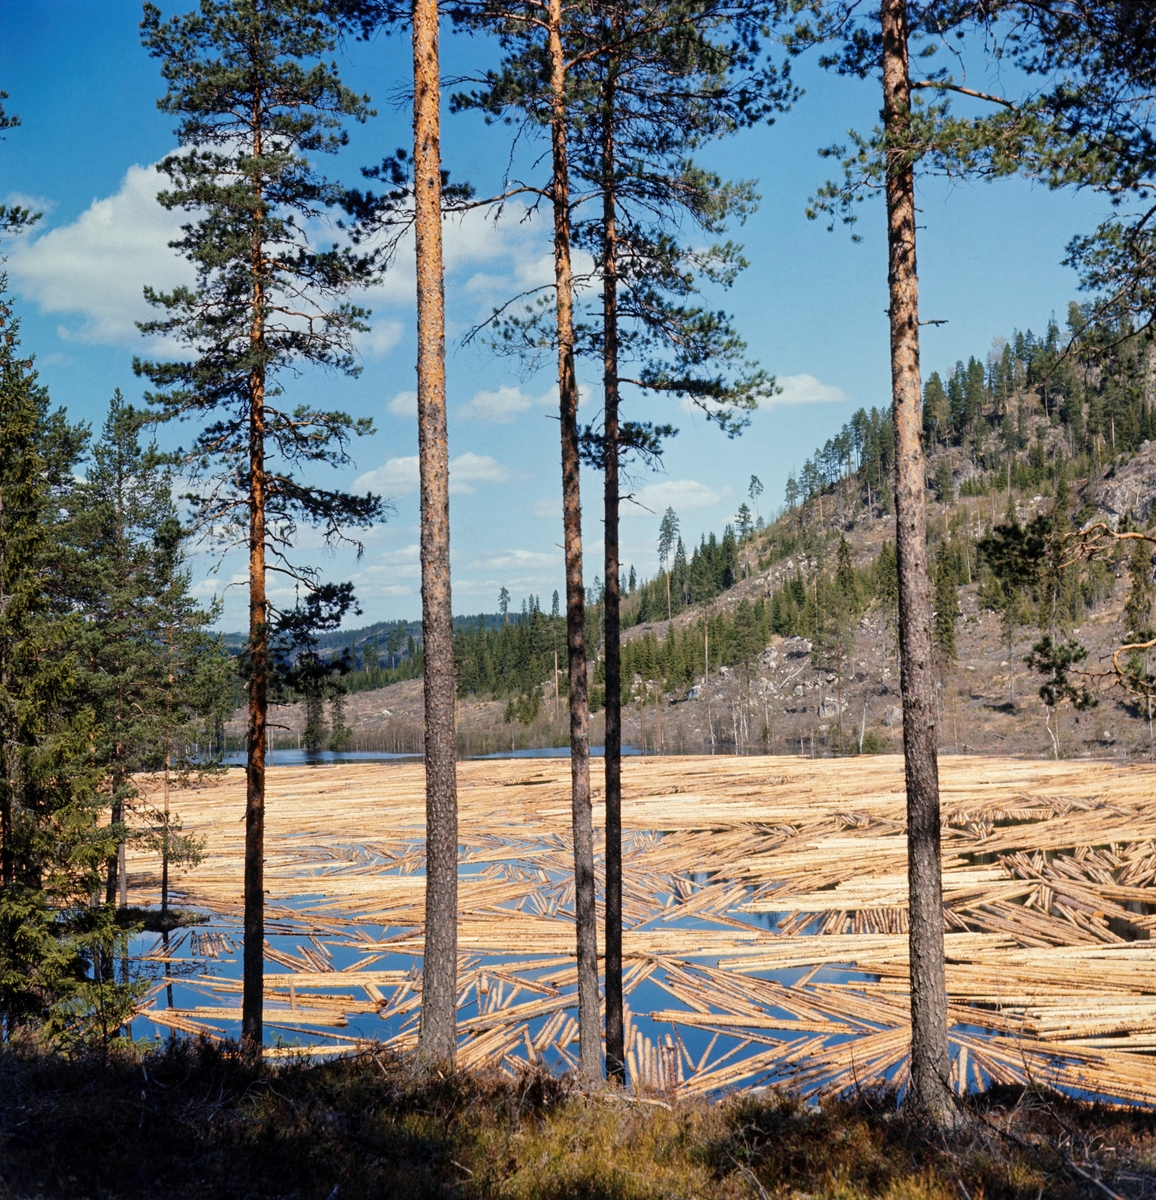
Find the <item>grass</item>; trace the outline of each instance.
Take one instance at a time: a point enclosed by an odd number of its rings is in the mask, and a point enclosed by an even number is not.
[[[785,1094],[738,1095],[719,1103],[690,1100],[665,1105],[626,1099],[612,1092],[584,1094],[549,1074],[419,1074],[402,1062],[373,1054],[322,1064],[292,1061],[251,1070],[228,1049],[181,1040],[151,1054],[133,1050],[72,1060],[16,1048],[0,1053],[0,1200],[163,1197],[173,1200],[261,1197],[343,1200],[372,1197],[538,1200],[646,1200],[659,1197],[813,1200],[983,1200],[1156,1195],[1156,1113],[1101,1108],[1034,1092],[1008,1091],[971,1101],[960,1133],[934,1136],[898,1112],[891,1096],[864,1096],[807,1107]]]

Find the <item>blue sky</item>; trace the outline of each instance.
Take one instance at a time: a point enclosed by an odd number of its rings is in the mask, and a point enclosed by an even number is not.
[[[114,387],[138,403],[142,387],[131,371],[132,354],[147,351],[133,323],[147,315],[140,290],[180,280],[186,269],[166,246],[176,223],[153,200],[162,180],[150,166],[175,146],[171,121],[154,107],[163,89],[157,65],[138,45],[139,5],[122,0],[0,0],[0,84],[24,122],[0,144],[0,195],[34,201],[46,214],[35,233],[8,249],[10,284],[19,300],[24,338],[56,403],[97,427]],[[779,378],[785,391],[757,414],[743,437],[729,441],[696,415],[652,403],[634,406],[635,415],[672,420],[681,430],[667,450],[665,472],[637,479],[638,504],[623,517],[623,558],[645,575],[655,570],[657,521],[668,502],[676,509],[688,544],[733,516],[754,473],[764,482],[763,512],[780,503],[786,477],[858,407],[889,404],[884,215],[879,201],[862,205],[859,244],[804,217],[805,202],[830,172],[817,150],[877,120],[878,85],[832,78],[804,60],[795,71],[806,93],[792,112],[710,149],[705,158],[729,177],[756,178],[763,203],[737,236],[751,265],[729,294],[711,300],[731,309],[754,357]],[[547,222],[510,209],[498,225],[479,215],[447,226],[448,370],[455,612],[493,611],[499,587],[549,596],[562,582],[559,456],[554,380],[549,368],[524,379],[516,365],[460,343],[462,332],[519,289],[551,277]],[[1038,331],[1076,295],[1076,277],[1060,265],[1067,240],[1103,215],[1094,197],[1052,193],[1021,180],[960,186],[929,178],[920,185],[922,315],[949,323],[924,329],[923,371],[949,369],[956,359],[985,355],[994,338],[1028,326]],[[363,342],[364,371],[354,380],[308,376],[288,386],[375,419],[377,433],[354,447],[357,464],[336,481],[367,485],[394,498],[395,514],[367,536],[364,557],[332,556],[307,534],[299,554],[334,579],[354,579],[365,620],[419,616],[412,264],[405,249],[394,270],[368,298],[374,330]],[[408,116],[396,98],[406,85],[409,43],[401,37],[345,47],[339,59],[348,84],[371,95],[378,113],[324,169],[349,183],[360,169],[410,140]],[[472,115],[445,117],[443,148],[446,168],[487,194],[505,160],[507,134]],[[217,559],[205,549],[194,562],[197,589],[225,595],[224,627],[240,627],[245,606],[238,558]],[[593,476],[583,478],[588,581],[601,572],[600,486]],[[442,63],[447,76],[477,70],[491,60],[485,42],[445,36]],[[598,409],[597,373],[581,368],[587,420]],[[161,436],[188,443],[192,430],[179,428]]]

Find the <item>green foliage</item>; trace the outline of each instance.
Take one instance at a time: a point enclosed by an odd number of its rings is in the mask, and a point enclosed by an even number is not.
[[[955,498],[952,463],[948,455],[941,455],[936,464],[935,477],[935,483],[940,501],[946,505],[954,504]]]
[[[728,524],[720,540],[714,533],[704,535],[688,560],[682,539],[678,537],[669,571],[670,613],[677,615],[691,605],[710,601],[735,584],[739,578],[738,540],[733,527]],[[624,629],[650,621],[668,619],[667,592],[668,572],[661,571],[655,579],[642,582],[622,607],[622,624]]]
[[[148,979],[127,977],[129,940],[141,927],[120,925],[112,908],[105,906],[88,908],[70,922],[71,945],[78,951],[77,970],[69,988],[52,1007],[44,1026],[44,1033],[64,1052],[75,1052],[94,1046],[106,1048],[132,1018],[136,1004],[149,987]],[[115,966],[118,960],[122,963],[122,976],[117,980]]]
[[[835,671],[841,684],[846,665],[853,652],[856,626],[864,606],[860,579],[851,560],[850,549],[845,537],[841,536],[836,553],[835,571],[830,578],[820,573],[816,578],[813,591],[814,607],[814,624],[811,632],[813,665]]]
[[[185,567],[184,534],[172,499],[173,479],[171,459],[138,441],[143,417],[115,393],[83,483],[75,491],[68,534],[78,563],[76,597],[86,616],[77,646],[87,694],[98,724],[93,758],[108,770],[107,791],[119,842],[128,836],[127,816],[140,793],[133,776],[166,765],[187,771],[181,755],[190,741],[215,742],[218,754],[224,751],[223,736],[216,736],[230,713],[228,688],[224,684],[227,662],[220,641],[207,631],[219,609],[202,609],[190,594],[191,575]],[[109,861],[107,901],[114,904],[118,869],[115,855]]]
[[[643,9],[564,7],[560,34],[566,59],[566,129],[569,169],[575,185],[596,202],[574,209],[573,244],[589,251],[603,280],[607,213],[613,214],[618,263],[612,281],[617,303],[617,353],[622,380],[645,393],[687,399],[730,437],[742,431],[760,400],[775,394],[775,380],[746,358],[746,347],[729,316],[704,301],[703,287],[728,288],[746,264],[739,246],[724,236],[729,222],[742,222],[758,201],[751,183],[727,181],[692,158],[700,146],[789,106],[796,93],[785,70],[760,59],[758,11],[694,0],[669,0]],[[458,19],[497,38],[504,55],[498,68],[487,71],[474,89],[454,96],[454,109],[476,109],[517,126],[520,135],[545,132],[552,115],[549,72],[542,69],[546,28],[535,5],[484,4],[457,9]],[[492,342],[497,349],[533,361],[554,344],[553,304],[545,297],[539,302],[494,313]],[[603,299],[592,290],[584,304],[579,291],[576,352],[603,364]],[[629,421],[622,426],[616,453],[653,463],[673,427]],[[583,432],[587,460],[601,466],[603,433],[591,426]]]
[[[537,695],[542,685],[552,678],[557,654],[565,664],[566,632],[564,619],[556,615],[548,616],[542,612],[538,598],[532,595],[520,616],[488,628],[481,617],[473,628],[458,628],[454,640],[455,670],[459,695],[508,696],[516,707],[508,710],[510,721],[517,715],[515,698],[520,697],[537,712]]]
[[[533,688],[528,692],[518,697],[510,696],[504,715],[504,723],[509,724],[516,720],[522,724],[529,725],[536,719],[540,710],[541,697],[539,688]],[[597,711],[592,700],[591,711]]]
[[[658,555],[664,571],[668,569],[668,560],[677,543],[679,543],[679,524],[677,516],[673,508],[668,505],[660,523],[658,541]]]
[[[956,628],[960,615],[957,587],[960,582],[950,545],[942,541],[936,554],[933,577],[933,638],[942,671],[957,660]]]
[[[170,362],[134,361],[134,368],[154,386],[147,396],[161,420],[198,420],[202,423],[185,463],[198,487],[190,496],[197,529],[230,544],[248,538],[253,494],[250,475],[253,436],[261,443],[259,480],[268,552],[291,574],[313,587],[317,570],[288,560],[300,523],[318,525],[329,543],[350,540],[344,529],[367,527],[384,513],[380,498],[341,493],[300,478],[300,472],[347,465],[349,438],[371,432],[371,422],[306,404],[284,408],[279,378],[288,370],[307,365],[356,375],[353,335],[366,330],[366,312],[345,299],[351,289],[367,286],[376,270],[370,258],[348,247],[315,248],[310,226],[349,199],[346,192],[316,172],[316,157],[338,152],[348,141],[343,123],[368,116],[367,102],[349,91],[323,56],[333,50],[338,33],[322,0],[204,0],[195,10],[163,22],[158,8],[145,5],[142,42],[159,63],[168,88],[158,105],[177,118],[181,149],[158,164],[171,186],[158,197],[163,206],[191,215],[174,245],[196,268],[196,285],[162,293],[146,288],[146,298],[166,314],[141,326],[144,333],[176,339],[189,349],[189,358]],[[250,428],[251,407],[261,405],[260,426]]]
[[[871,755],[885,753],[890,749],[889,744],[886,738],[876,730],[866,730],[863,736],[859,752],[865,755]]]
[[[848,423],[804,464],[797,487],[797,495],[807,504],[846,480],[852,480],[868,505],[880,505],[884,512],[889,512],[890,478],[894,462],[894,430],[890,414],[874,408],[869,411],[860,408]]]
[[[1051,635],[1044,635],[1032,648],[1023,662],[1045,678],[1039,689],[1039,695],[1049,709],[1055,709],[1062,701],[1069,701],[1078,712],[1094,706],[1099,702],[1085,684],[1073,682],[1070,676],[1088,656],[1087,649],[1072,639],[1062,643],[1054,642]]]
[[[1156,635],[1151,626],[1152,607],[1156,592],[1152,577],[1152,547],[1150,543],[1138,540],[1133,543],[1128,560],[1129,587],[1123,611],[1124,642],[1139,646],[1156,640]],[[1141,649],[1133,649],[1127,653],[1123,667],[1125,684],[1132,693],[1147,698],[1152,694],[1156,683],[1148,669],[1147,652]]]
[[[84,621],[78,612],[79,562],[67,552],[69,511],[74,506],[75,472],[86,434],[49,409],[48,393],[38,382],[30,359],[20,358],[19,328],[0,278],[0,508],[0,1038],[12,1039],[21,1027],[42,1025],[63,1004],[85,1009],[86,968],[102,955],[104,920],[88,911],[103,868],[122,831],[100,823],[104,770],[92,751],[103,731],[95,721],[77,648],[84,638]]]
[[[23,232],[40,219],[42,214],[33,212],[29,209],[20,205],[0,205],[0,238],[15,236]],[[8,93],[0,91],[0,141],[5,131],[19,126],[21,122],[18,115],[6,111],[3,102],[9,98]]]

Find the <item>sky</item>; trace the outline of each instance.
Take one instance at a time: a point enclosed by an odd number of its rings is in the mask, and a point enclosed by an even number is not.
[[[143,382],[132,373],[132,357],[166,350],[143,339],[134,323],[151,315],[141,290],[191,279],[191,269],[168,248],[180,220],[154,201],[163,181],[153,165],[177,146],[172,119],[155,108],[164,88],[158,65],[139,45],[140,6],[127,0],[0,0],[0,87],[23,122],[0,143],[0,195],[44,212],[34,231],[6,247],[10,290],[16,295],[23,339],[55,403],[98,430],[114,389],[140,405]],[[763,482],[762,515],[781,506],[785,479],[858,408],[889,405],[885,216],[880,199],[861,205],[857,241],[804,216],[806,203],[835,167],[818,151],[878,121],[878,83],[840,79],[804,58],[793,69],[805,93],[790,112],[706,149],[701,159],[727,177],[755,180],[762,203],[734,233],[750,265],[729,292],[707,295],[712,305],[730,310],[753,358],[775,375],[782,390],[735,440],[672,401],[627,400],[628,416],[675,423],[662,471],[637,474],[622,519],[622,560],[644,576],[657,570],[657,525],[668,504],[675,509],[687,547],[733,519],[754,474]],[[499,304],[552,278],[548,220],[512,203],[497,222],[481,212],[445,224],[452,565],[455,614],[494,611],[503,585],[517,599],[564,589],[556,381],[549,363],[532,373],[463,336]],[[1085,194],[1049,191],[1024,180],[961,184],[928,177],[919,186],[921,315],[946,322],[923,330],[924,374],[988,352],[995,338],[1062,318],[1079,282],[1061,263],[1068,240],[1104,216],[1103,201]],[[353,580],[362,614],[349,624],[420,616],[412,246],[406,243],[385,278],[361,299],[373,312],[357,379],[310,374],[286,382],[287,392],[373,418],[376,432],[353,445],[354,464],[323,479],[327,485],[374,491],[393,501],[388,521],[366,533],[362,555],[329,551],[310,531],[303,531],[297,557],[332,580]],[[320,164],[331,177],[356,185],[361,169],[411,140],[405,95],[409,40],[399,36],[342,46],[336,56],[346,84],[371,96],[378,115],[351,130],[348,148]],[[491,195],[510,153],[508,129],[445,112],[442,160],[452,175]],[[197,595],[223,599],[222,628],[245,624],[244,566],[238,554],[202,544],[191,561]],[[582,479],[587,582],[602,573],[601,483],[589,472]],[[442,75],[460,78],[494,63],[493,46],[445,33]],[[583,421],[597,416],[601,390],[594,364],[579,364]],[[165,446],[188,445],[195,431],[186,425],[157,433]],[[292,604],[288,585],[271,594],[275,603]],[[162,3],[166,16],[189,5]]]

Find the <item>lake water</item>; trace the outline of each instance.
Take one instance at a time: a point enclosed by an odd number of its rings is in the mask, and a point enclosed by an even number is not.
[[[312,753],[296,748],[280,748],[267,751],[267,766],[279,766],[330,765],[342,763],[380,763],[421,760],[421,754],[395,753],[376,751],[323,751]],[[570,746],[510,750],[470,757],[476,759],[569,758]],[[231,766],[244,766],[246,762],[245,751],[236,751],[224,757],[224,764]],[[622,757],[640,756],[643,752],[635,746],[622,746]],[[604,746],[591,746],[590,751],[591,757],[604,758]]]

